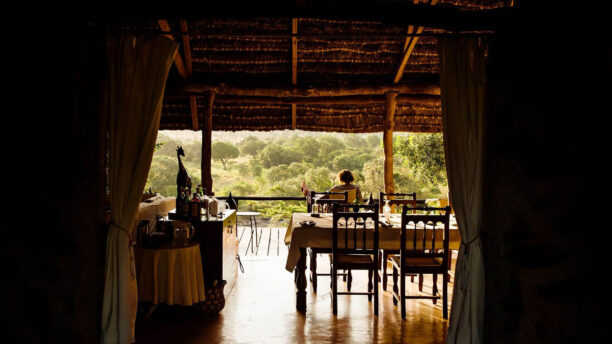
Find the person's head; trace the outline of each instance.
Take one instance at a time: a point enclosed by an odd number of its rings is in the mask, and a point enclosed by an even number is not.
[[[345,170],[341,170],[338,174],[338,178],[342,183],[347,185],[353,182],[354,181],[354,177],[350,170],[344,169]]]

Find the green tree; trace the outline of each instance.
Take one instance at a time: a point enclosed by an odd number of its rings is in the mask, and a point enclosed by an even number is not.
[[[263,169],[260,162],[254,159],[252,159],[249,161],[249,165],[248,170],[252,176],[257,177],[261,176],[262,174]]]
[[[238,157],[240,153],[238,149],[233,144],[224,142],[216,142],[212,144],[212,149],[211,156],[213,160],[220,161],[223,165],[223,170],[227,169],[226,165],[229,160]]]
[[[435,133],[433,134],[411,134],[407,136],[401,136],[397,138],[394,144],[394,151],[410,169],[417,181],[430,188],[434,188],[439,185],[446,185],[447,183],[442,134]]]
[[[332,164],[334,170],[339,171],[343,169],[348,169],[353,171],[354,170],[361,169],[363,162],[361,165],[354,154],[343,153],[333,158]]]
[[[362,171],[363,181],[360,185],[362,192],[368,195],[373,192],[375,195],[384,190],[384,185],[383,164],[384,160],[382,156],[380,158],[364,163]]]
[[[176,196],[177,191],[176,182],[176,176],[178,172],[178,164],[176,159],[172,157],[163,155],[161,156],[154,156],[151,165],[145,189],[150,187],[154,192],[158,192],[165,196]]]
[[[283,164],[289,165],[293,162],[301,162],[303,158],[303,153],[296,149],[291,147],[285,148],[279,145],[275,144],[269,144],[261,151],[260,156],[261,163],[264,168],[269,168],[273,166],[277,166]]]
[[[255,159],[257,158],[257,154],[261,151],[266,147],[266,143],[254,136],[249,136],[243,140],[239,144],[240,150],[243,155],[251,155]]]
[[[348,134],[344,139],[346,146],[352,149],[359,150],[366,148],[368,144],[366,140],[361,136],[363,135],[355,134]]]
[[[341,140],[334,136],[328,135],[323,136],[319,137],[319,155],[326,157],[328,157],[332,152],[342,150],[346,148],[345,144]]]
[[[291,177],[290,172],[287,165],[283,164],[275,166],[273,166],[266,170],[264,174],[266,179],[270,184],[274,184],[275,183],[280,182]]]
[[[320,167],[318,168],[312,169],[306,172],[305,176],[306,184],[311,190],[318,191],[325,191],[330,189],[333,185],[333,179],[332,174],[330,170],[324,167]]]
[[[381,138],[377,135],[368,135],[365,139],[370,146],[371,147],[376,148],[374,147],[379,147],[381,142]]]

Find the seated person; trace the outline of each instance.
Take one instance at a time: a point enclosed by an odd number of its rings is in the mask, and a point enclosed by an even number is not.
[[[353,203],[357,197],[359,203],[363,203],[363,200],[359,185],[351,183],[354,181],[354,177],[350,170],[345,169],[338,172],[338,177],[340,184],[333,186],[328,192],[341,192],[348,191],[348,203]],[[336,196],[332,196],[332,200],[333,198]]]

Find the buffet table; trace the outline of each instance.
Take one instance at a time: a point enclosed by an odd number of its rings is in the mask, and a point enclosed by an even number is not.
[[[138,294],[139,301],[150,302],[154,305],[161,304],[190,306],[194,304],[205,300],[205,289],[199,243],[192,243],[187,245],[175,246],[168,244],[153,248],[137,245],[134,249],[137,276]]]

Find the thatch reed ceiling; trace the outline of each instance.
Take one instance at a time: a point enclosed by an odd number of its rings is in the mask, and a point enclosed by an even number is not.
[[[176,63],[170,74],[162,111],[161,129],[200,129],[208,106],[202,90],[214,90],[218,99],[212,108],[213,130],[263,130],[296,129],[315,131],[354,132],[382,132],[385,109],[383,90],[387,87],[401,87],[399,99],[407,90],[417,89],[434,90],[415,93],[427,99],[405,97],[398,101],[394,119],[394,131],[429,132],[441,132],[440,103],[431,97],[439,97],[439,72],[436,36],[450,32],[439,28],[423,27],[372,20],[347,20],[316,18],[231,18],[209,18],[183,21],[175,20],[123,24],[122,29],[167,32],[181,45],[179,52],[183,69]],[[512,6],[513,0],[439,0],[435,6],[453,6],[468,11],[486,10]],[[348,96],[356,100],[354,104],[346,101],[311,102],[303,98],[313,96]],[[356,89],[353,93],[346,91],[334,93],[336,89]],[[273,90],[284,89],[292,90],[282,93]],[[278,102],[270,101],[274,96],[280,97]],[[252,98],[236,100],[248,94]],[[324,94],[315,94],[321,89],[325,89]]]

